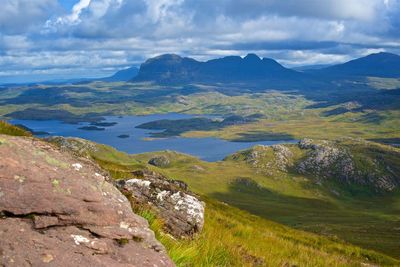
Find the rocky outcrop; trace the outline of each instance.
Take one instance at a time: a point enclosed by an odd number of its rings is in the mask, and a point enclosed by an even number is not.
[[[287,147],[283,145],[274,145],[270,147],[273,149],[275,157],[275,166],[281,171],[287,171],[287,168],[291,166],[292,166],[292,164],[291,160],[293,156],[293,154],[288,147]]]
[[[356,184],[366,186],[372,188],[376,191],[392,191],[400,186],[400,178],[398,174],[394,169],[398,168],[397,163],[400,157],[400,152],[392,148],[385,148],[380,145],[365,141],[358,140],[324,141],[316,141],[309,139],[303,139],[298,143],[299,148],[305,151],[305,156],[301,161],[297,163],[297,171],[302,174],[309,174],[315,177],[319,180],[332,179],[350,184]]]
[[[62,151],[66,151],[71,152],[76,155],[81,156],[89,157],[91,153],[94,153],[98,151],[98,144],[92,142],[84,139],[75,137],[71,137],[67,138],[59,136],[54,136],[56,137],[49,137],[45,140],[51,143],[57,144],[57,145]]]
[[[293,166],[293,154],[289,147],[285,145],[274,145],[270,146],[258,145],[246,150],[242,151],[227,157],[225,160],[242,160],[249,164],[257,170],[262,172],[268,175],[273,175],[277,173],[287,172],[289,167]]]
[[[146,206],[157,214],[164,222],[165,230],[173,236],[178,238],[191,237],[202,230],[204,222],[204,210],[205,204],[198,199],[193,193],[189,192],[186,184],[180,181],[170,180],[163,176],[155,172],[145,170],[132,173],[134,178],[126,180],[118,180],[117,185],[124,194],[128,195],[132,202],[133,207],[137,206],[141,207]]]
[[[158,167],[168,167],[170,165],[170,161],[167,157],[162,155],[163,156],[157,156],[152,158],[147,162],[151,165]]]
[[[0,265],[33,266],[173,266],[162,245],[155,239],[154,234],[148,227],[147,221],[133,213],[129,201],[109,181],[108,177],[96,164],[89,160],[75,157],[68,153],[64,153],[54,146],[33,138],[12,137],[0,135],[0,255]]]
[[[224,160],[242,161],[248,164],[258,172],[274,177],[291,177],[300,175],[305,176],[313,182],[320,184],[324,181],[330,181],[341,184],[348,188],[348,184],[366,187],[376,192],[387,191],[393,191],[400,186],[400,149],[359,139],[343,138],[339,140],[314,140],[306,138],[299,141],[297,145],[291,144],[284,144],[268,146],[258,145],[246,150],[238,152],[229,156]]]
[[[323,141],[319,143],[315,143],[310,139],[306,139],[299,142],[299,147],[302,149],[308,149],[306,158],[298,164],[297,170],[301,173],[311,173],[321,178],[335,176],[344,181],[350,181],[355,172],[355,168],[351,153],[346,149],[337,147],[334,144],[327,141]]]

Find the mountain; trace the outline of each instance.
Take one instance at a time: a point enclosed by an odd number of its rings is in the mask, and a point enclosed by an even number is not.
[[[113,75],[112,76],[99,79],[101,81],[109,82],[128,81],[134,78],[137,74],[139,70],[137,67],[129,67],[131,68],[124,69],[117,72]]]
[[[393,78],[400,77],[400,56],[391,53],[382,52],[373,54],[344,63],[317,70],[310,71],[313,73],[321,75],[334,76],[371,76],[378,77]]]
[[[138,82],[151,81],[163,84],[168,84],[197,83],[195,82],[206,83],[230,83],[257,82],[261,81],[266,82],[274,82],[276,85],[278,82],[291,81],[303,78],[302,74],[298,72],[284,67],[274,60],[267,58],[260,58],[254,54],[249,54],[243,58],[238,56],[229,56],[204,62],[197,61],[191,58],[183,57],[173,54],[165,54],[148,60],[141,65],[138,75],[132,80]]]

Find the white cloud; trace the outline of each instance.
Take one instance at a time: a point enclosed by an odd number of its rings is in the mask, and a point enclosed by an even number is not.
[[[72,9],[72,13],[68,16],[66,17],[67,19],[68,20],[73,23],[79,21],[79,17],[83,9],[87,8],[89,5],[91,1],[92,0],[81,0],[76,4],[74,5]]]
[[[43,24],[53,12],[57,12],[56,11],[59,7],[57,0],[34,0],[36,1],[28,0],[2,0],[1,4],[0,13],[0,33],[7,34],[20,34],[24,33],[26,34],[36,29],[36,27],[43,25]]]

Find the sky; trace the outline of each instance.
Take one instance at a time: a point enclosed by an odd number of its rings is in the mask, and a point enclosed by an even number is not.
[[[129,66],[138,66],[147,58],[166,53],[174,53],[203,60],[230,55],[244,56],[248,53],[255,53],[262,57],[271,57],[287,67],[320,64],[335,64],[372,53],[384,51],[400,54],[400,0],[197,0],[0,0],[0,82],[20,82],[87,77],[102,77]]]

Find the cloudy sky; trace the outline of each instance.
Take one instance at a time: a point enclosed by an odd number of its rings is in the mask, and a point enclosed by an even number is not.
[[[96,77],[108,75],[116,70],[133,65],[138,65],[147,58],[164,53],[174,53],[202,60],[229,55],[245,55],[250,52],[256,53],[262,57],[271,57],[288,66],[337,63],[378,51],[386,51],[400,54],[400,0],[199,0],[0,0],[0,82],[16,82],[79,77]]]

